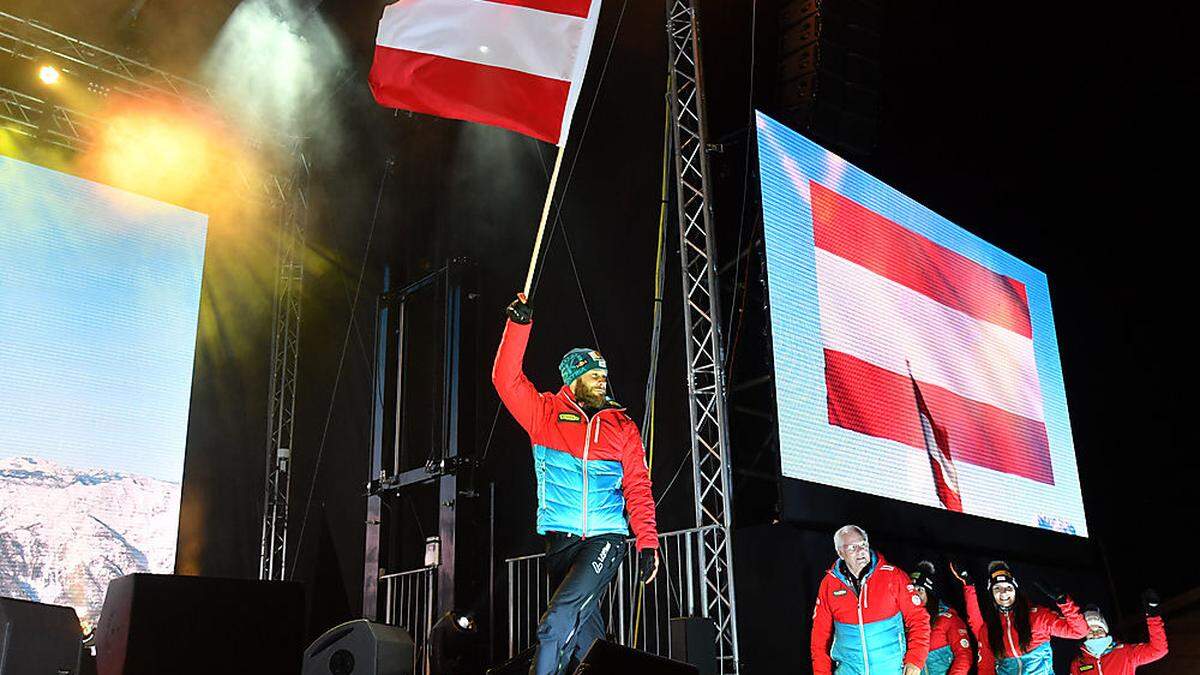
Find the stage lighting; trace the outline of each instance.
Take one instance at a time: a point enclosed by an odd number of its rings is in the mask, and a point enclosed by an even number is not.
[[[53,66],[49,65],[44,65],[39,68],[38,75],[39,79],[45,84],[51,86],[58,84],[61,78],[61,72]]]
[[[452,675],[481,673],[482,641],[474,615],[470,612],[447,611],[433,626],[428,637],[432,672]]]

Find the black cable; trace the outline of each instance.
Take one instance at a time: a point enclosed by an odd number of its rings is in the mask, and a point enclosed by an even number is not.
[[[578,144],[561,193],[547,241],[551,242],[560,222],[562,209],[587,132],[593,112],[600,95],[613,49],[617,40],[628,0],[624,0],[613,33],[613,37],[605,57],[596,90],[588,110]],[[545,263],[549,256],[547,251],[537,263],[537,271],[530,289],[530,299],[534,296],[544,270]],[[575,274],[593,337],[596,342],[596,349],[600,349],[599,343],[577,270]],[[487,456],[502,404],[498,403],[492,426],[480,456],[480,465]],[[575,265],[566,237],[564,224],[564,238],[573,269]],[[546,167],[541,154],[541,147],[537,145],[540,162],[545,172]]]
[[[735,255],[734,285],[732,294],[728,329],[725,334],[726,343],[725,364],[727,378],[732,349],[731,334],[736,311],[738,286],[737,282],[742,256],[742,246],[746,203],[749,189],[748,185],[750,169],[751,139],[751,129],[755,126],[754,104],[754,92],[756,44],[757,0],[752,1],[752,17],[750,51],[749,102],[748,101],[749,117],[746,130],[745,141],[743,192],[739,217],[738,240]],[[746,288],[741,291],[746,294]]]
[[[327,437],[347,350],[355,323],[354,319],[368,262],[385,186],[390,175],[393,163],[390,158],[386,164],[381,178],[355,291],[348,318],[346,331],[340,352],[339,359],[317,455],[314,465],[295,553],[293,557],[292,572],[286,578],[293,579],[301,551],[312,499]]]

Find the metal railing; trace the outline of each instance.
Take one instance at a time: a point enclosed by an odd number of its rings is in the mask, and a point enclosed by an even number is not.
[[[700,616],[711,618],[719,627],[728,617],[707,615],[713,605],[704,601],[703,590],[705,581],[700,552],[725,536],[725,530],[717,524],[659,535],[659,570],[656,580],[641,591],[633,538],[627,540],[627,553],[618,570],[615,582],[608,587],[602,602],[602,610],[607,618],[607,633],[619,644],[671,658],[670,622],[671,618]],[[536,642],[536,626],[552,594],[543,553],[506,559],[508,587],[508,651],[510,658]],[[717,645],[723,673],[733,668],[733,654],[721,650],[723,642],[718,635]]]
[[[427,673],[429,666],[429,655],[427,647],[434,619],[434,605],[436,601],[437,566],[429,566],[380,576],[385,596],[384,624],[404,628],[414,641],[414,672]]]

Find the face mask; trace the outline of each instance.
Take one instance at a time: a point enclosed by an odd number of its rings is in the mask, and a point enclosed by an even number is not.
[[[1091,638],[1084,640],[1084,648],[1093,655],[1098,656],[1102,654],[1111,644],[1114,639],[1110,636],[1095,638]]]

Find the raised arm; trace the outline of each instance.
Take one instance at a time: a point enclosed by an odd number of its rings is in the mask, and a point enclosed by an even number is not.
[[[1050,618],[1048,625],[1049,634],[1053,636],[1066,639],[1080,639],[1086,637],[1088,633],[1088,627],[1086,621],[1077,605],[1069,597],[1063,596],[1057,604],[1061,615],[1056,615],[1052,612],[1046,613]]]
[[[504,405],[521,426],[532,436],[535,432],[534,427],[542,417],[543,407],[546,403],[523,372],[523,359],[528,342],[532,325],[528,306],[519,300],[509,307],[509,315],[493,366],[492,381]],[[525,307],[525,314],[515,313],[513,307],[519,303]],[[524,317],[524,323],[514,320],[514,315],[518,318]]]
[[[1129,647],[1136,665],[1143,665],[1160,659],[1168,653],[1168,644],[1163,621],[1160,615],[1160,602],[1157,593],[1152,590],[1146,590],[1142,596],[1143,604],[1145,612],[1149,639],[1147,643],[1131,645]]]

